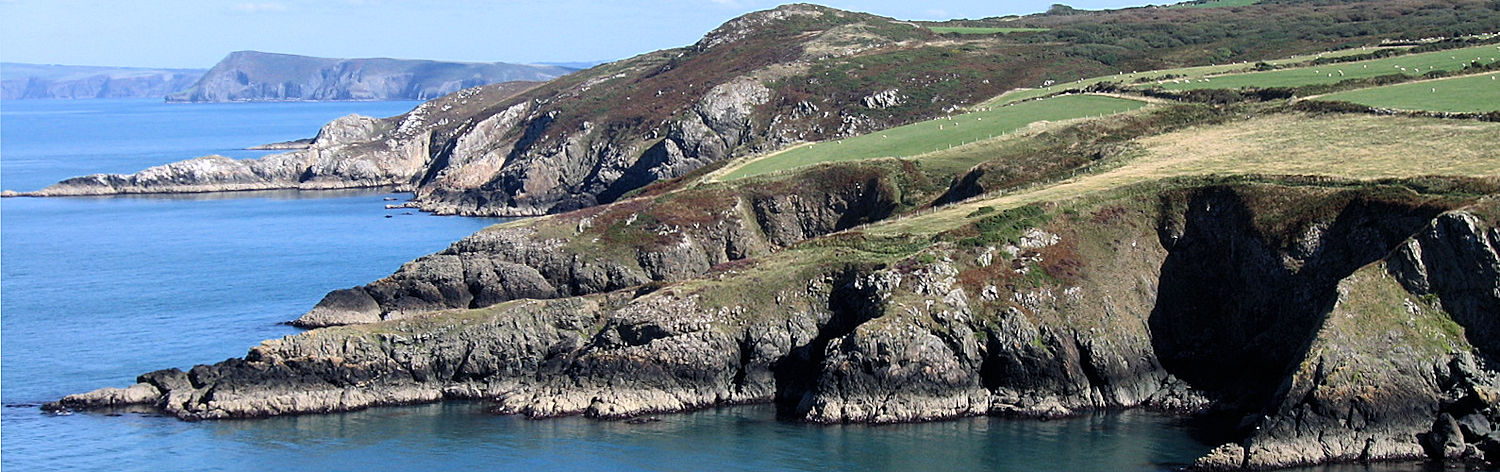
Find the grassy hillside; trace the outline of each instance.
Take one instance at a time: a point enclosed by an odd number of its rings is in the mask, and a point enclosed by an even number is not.
[[[989,34],[1006,33],[1029,32],[1045,31],[1045,28],[1027,28],[1005,27],[973,27],[951,26],[933,26],[928,28],[936,33],[943,34],[953,33],[964,34]]]
[[[1500,111],[1500,73],[1490,73],[1354,90],[1321,96],[1317,100],[1350,102],[1380,108],[1408,110],[1451,112],[1483,112]]]
[[[1494,63],[1500,60],[1500,45],[1483,45],[1457,49],[1413,54],[1356,62],[1325,64],[1270,71],[1226,75],[1203,78],[1165,79],[1154,84],[1168,90],[1220,89],[1254,87],[1291,87],[1321,84],[1331,84],[1346,80],[1397,74],[1416,77],[1435,71],[1452,72],[1462,70],[1475,61],[1482,65]]]
[[[995,138],[1040,121],[1059,121],[1113,114],[1136,109],[1145,105],[1142,101],[1095,95],[1069,95],[989,109],[894,128],[879,132],[840,140],[806,144],[751,160],[733,169],[723,176],[723,180],[731,180],[820,163],[859,160],[880,157],[911,157]]]
[[[1260,0],[1196,0],[1198,1],[1185,2],[1172,5],[1167,8],[1207,8],[1230,7],[1238,7],[1247,6],[1259,3]]]
[[[500,397],[506,412],[617,417],[746,402],[780,402],[778,414],[815,421],[912,421],[988,414],[1053,416],[1140,406],[1221,413],[1240,425],[1215,432],[1254,446],[1296,444],[1292,455],[1225,449],[1229,466],[1413,458],[1444,394],[1449,356],[1481,353],[1485,321],[1467,321],[1435,309],[1452,306],[1488,315],[1488,306],[1443,300],[1455,295],[1486,304],[1496,271],[1468,261],[1493,260],[1494,206],[1500,187],[1499,123],[1494,116],[1407,116],[1237,92],[1171,93],[1115,85],[1030,101],[1087,84],[1192,79],[1197,74],[1237,74],[1187,81],[1208,88],[1322,85],[1334,71],[1408,67],[1412,78],[1461,66],[1474,48],[1333,64],[1308,61],[1381,52],[1361,48],[1265,63],[1293,68],[1255,74],[1231,60],[1384,35],[1343,29],[1390,27],[1394,36],[1485,27],[1500,3],[1272,0],[1272,5],[1095,13],[1068,9],[995,27],[1051,28],[1020,35],[938,35],[907,22],[798,5],[736,19],[691,48],[651,53],[560,79],[511,99],[468,105],[514,123],[463,137],[514,139],[500,152],[452,156],[523,168],[484,185],[524,196],[553,191],[572,198],[608,184],[602,198],[544,209],[555,214],[497,225],[356,291],[387,322],[355,331],[403,333],[398,352],[340,329],[304,335],[315,348],[261,349],[223,370],[308,365],[317,386],[334,385],[338,402],[275,412],[333,411],[402,398],[343,403],[370,384],[322,377],[350,367],[391,379],[407,393],[414,378],[437,400],[453,390]],[[1406,86],[1362,90],[1376,100],[1438,110],[1465,101],[1495,103],[1483,75]],[[1276,408],[1296,382],[1330,386],[1334,408]],[[206,367],[173,384],[219,403],[218,374]],[[1054,77],[1088,77],[1072,84],[994,96],[1016,85]],[[547,189],[570,178],[630,173],[640,179]],[[1487,271],[1475,285],[1440,286],[1445,273]],[[373,353],[368,359],[328,355],[336,343]],[[1274,421],[1292,423],[1301,439],[1260,430]],[[1328,364],[1310,363],[1309,346],[1343,356]],[[1419,264],[1442,270],[1380,271],[1378,263]],[[1413,277],[1438,294],[1413,304]],[[1229,64],[1136,72],[1135,65]],[[1438,87],[1456,86],[1463,98],[1436,101]],[[733,161],[794,142],[822,141]],[[934,398],[934,407],[902,407],[915,398]],[[1371,452],[1375,440],[1406,447]],[[401,317],[423,316],[415,334]],[[1375,80],[1340,85],[1373,88]]]
[[[1135,71],[1095,77],[1091,77],[1044,87],[1015,89],[980,104],[981,107],[1001,105],[1057,93],[1063,90],[1086,87],[1106,82],[1115,82],[1128,84],[1151,83],[1175,78],[1180,81],[1190,82],[1208,77],[1253,71],[1255,65],[1247,63],[1232,63],[1143,71]],[[1389,48],[1359,48],[1291,56],[1282,58],[1260,61],[1272,66],[1295,66],[1322,59],[1334,59],[1364,54],[1383,49],[1401,50],[1407,47],[1391,47]]]
[[[1272,115],[1218,125],[1187,129],[1139,140],[1136,149],[1124,155],[1111,168],[1058,182],[1025,188],[944,207],[939,210],[872,227],[869,231],[884,235],[925,234],[966,224],[975,219],[974,212],[982,207],[1007,209],[1035,203],[1068,200],[1132,185],[1172,178],[1215,176],[1284,175],[1317,176],[1341,179],[1374,180],[1438,175],[1492,178],[1500,178],[1500,156],[1493,152],[1493,142],[1500,133],[1500,124],[1457,120],[1349,115],[1312,115],[1292,113]],[[1422,143],[1419,150],[1410,143]]]

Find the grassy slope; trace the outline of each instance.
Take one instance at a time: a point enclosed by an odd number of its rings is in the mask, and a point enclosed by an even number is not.
[[[1111,170],[1083,176],[1019,192],[971,200],[932,212],[870,227],[877,234],[929,233],[957,227],[974,220],[967,215],[984,206],[1006,209],[1034,203],[1067,200],[1135,184],[1176,177],[1267,174],[1286,175],[1311,175],[1360,180],[1437,175],[1500,178],[1500,156],[1493,152],[1493,143],[1500,134],[1500,123],[1357,115],[1318,116],[1278,114],[1220,125],[1195,128],[1140,140],[1141,148]]]
[[[1229,7],[1247,6],[1259,3],[1259,0],[1207,0],[1201,3],[1180,3],[1169,6],[1166,8],[1206,8]]]
[[[1372,60],[1337,64],[1328,64],[1270,71],[1245,73],[1213,77],[1208,80],[1189,80],[1178,83],[1166,82],[1159,85],[1163,88],[1173,90],[1212,89],[1226,89],[1248,87],[1286,87],[1335,83],[1345,80],[1395,74],[1418,76],[1433,70],[1457,71],[1477,59],[1483,64],[1493,63],[1500,58],[1500,45],[1484,45],[1459,49],[1398,56]]]
[[[879,157],[910,157],[993,138],[1016,130],[1039,121],[1056,121],[1112,114],[1144,107],[1145,102],[1093,95],[1072,95],[990,109],[898,127],[883,131],[837,141],[807,144],[753,160],[725,174],[722,180],[731,180],[785,170],[819,163],[858,160]]]
[[[949,33],[970,34],[989,34],[1004,33],[1027,32],[1045,31],[1047,28],[1026,28],[1022,27],[1018,28],[1000,27],[956,27],[934,26],[928,28],[936,33],[943,34]]]
[[[1160,80],[1165,77],[1174,76],[1182,80],[1193,80],[1217,75],[1250,71],[1253,65],[1245,63],[1235,63],[1134,72],[1089,78],[1042,88],[1015,89],[979,105],[980,106],[996,106],[1044,96],[1073,88],[1083,87],[1104,82],[1135,83]],[[1264,61],[1269,64],[1282,66],[1302,63],[1321,58],[1334,58],[1368,53],[1374,50],[1351,49],[1308,55],[1302,55]]]
[[[1409,110],[1456,112],[1481,112],[1500,111],[1500,73],[1484,74],[1370,88],[1343,92],[1321,96],[1319,100],[1351,102],[1374,107]]]

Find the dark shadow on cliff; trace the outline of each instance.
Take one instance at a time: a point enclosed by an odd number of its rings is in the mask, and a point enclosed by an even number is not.
[[[1443,308],[1465,331],[1467,339],[1491,366],[1500,361],[1500,281],[1500,259],[1500,230],[1490,229],[1486,231],[1485,224],[1464,215],[1444,215],[1417,237],[1415,247],[1406,247],[1391,260],[1390,272],[1409,291],[1417,295],[1435,295]]]
[[[878,289],[874,284],[859,284],[860,278],[869,271],[854,267],[847,267],[832,276],[828,305],[831,316],[827,321],[819,324],[816,336],[805,343],[796,346],[784,357],[771,365],[776,387],[774,399],[778,419],[789,420],[801,420],[809,408],[829,345],[834,340],[852,333],[858,326],[880,316],[883,312]]]
[[[1188,195],[1185,209],[1173,210],[1169,197],[1163,199],[1163,215],[1183,211],[1180,234],[1163,226],[1160,239],[1169,252],[1162,266],[1156,305],[1149,319],[1153,346],[1165,370],[1212,397],[1221,413],[1228,416],[1254,414],[1275,403],[1291,373],[1304,358],[1326,317],[1338,300],[1337,283],[1361,267],[1381,259],[1443,210],[1434,206],[1391,203],[1361,195],[1289,200],[1312,210],[1311,221],[1328,221],[1320,232],[1304,226],[1284,231],[1297,234],[1262,234],[1256,223],[1256,209],[1251,208],[1241,189],[1213,186]]]

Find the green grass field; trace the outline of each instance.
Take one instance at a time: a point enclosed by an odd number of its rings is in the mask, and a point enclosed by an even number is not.
[[[1321,96],[1318,100],[1351,102],[1376,107],[1409,110],[1456,112],[1481,112],[1500,111],[1500,72],[1478,75],[1385,86],[1343,92]]]
[[[1365,61],[1302,67],[1298,68],[1210,77],[1206,82],[1203,78],[1175,79],[1160,83],[1161,87],[1170,90],[1217,89],[1234,89],[1248,87],[1293,87],[1297,86],[1336,83],[1347,79],[1366,78],[1392,74],[1419,76],[1433,70],[1456,71],[1477,59],[1484,64],[1495,62],[1500,56],[1500,45],[1486,45],[1451,50],[1405,55]],[[1158,85],[1154,82],[1145,85]]]
[[[1429,176],[1500,177],[1500,156],[1493,152],[1495,136],[1500,135],[1500,123],[1432,118],[1391,117],[1362,114],[1324,115],[1276,114],[1223,124],[1189,128],[1134,141],[1139,147],[1117,167],[1037,187],[942,207],[940,211],[882,222],[864,231],[874,235],[931,234],[974,221],[973,212],[984,205],[1003,210],[1034,203],[1066,200],[1150,181],[1176,177],[1250,175],[1311,175],[1360,180]]]
[[[725,174],[722,180],[731,180],[820,163],[859,160],[880,157],[910,157],[1000,136],[1039,121],[1057,121],[1112,114],[1137,109],[1147,104],[1140,101],[1093,95],[1069,95],[994,108],[913,124],[836,141],[827,141],[799,146],[749,162]]]
[[[1127,84],[1138,83],[1143,80],[1156,81],[1168,76],[1179,76],[1179,80],[1194,80],[1213,75],[1251,71],[1254,64],[1242,63],[1234,63],[1136,72],[1090,78],[1072,82],[1062,83],[1050,87],[1040,88],[1018,89],[1008,92],[977,106],[982,107],[997,106],[1047,95],[1063,90],[1087,86],[1106,81],[1118,82]],[[1319,58],[1333,58],[1368,53],[1374,50],[1350,49],[1309,55],[1295,56],[1264,62],[1275,65],[1285,65],[1302,63]]]
[[[1180,3],[1169,6],[1166,8],[1209,8],[1228,7],[1247,6],[1255,4],[1260,0],[1209,0],[1202,3]]]
[[[1046,31],[1048,28],[1017,28],[995,27],[951,27],[935,26],[928,28],[933,32],[941,34],[953,33],[966,34],[974,34],[978,35],[987,34],[1005,33],[1028,32]]]

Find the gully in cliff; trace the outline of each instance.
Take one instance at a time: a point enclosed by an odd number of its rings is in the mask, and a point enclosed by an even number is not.
[[[889,261],[835,245],[813,249],[764,252],[796,239],[759,239],[795,228],[839,229],[854,213],[882,212],[880,204],[837,205],[850,213],[784,213],[770,200],[726,205],[753,209],[714,225],[663,236],[664,221],[641,223],[643,208],[617,205],[483,231],[369,286],[333,292],[310,314],[308,324],[336,325],[260,345],[240,360],[146,373],[132,386],[72,395],[44,407],[55,411],[142,406],[190,420],[330,412],[452,399],[488,399],[496,412],[542,417],[565,415],[622,418],[740,403],[774,403],[783,417],[817,423],[926,421],[977,415],[1051,417],[1112,408],[1149,408],[1233,418],[1227,432],[1244,439],[1216,448],[1194,466],[1206,470],[1279,467],[1328,462],[1437,458],[1480,460],[1495,453],[1498,381],[1490,364],[1500,270],[1496,224],[1438,202],[1407,201],[1354,191],[1251,185],[1202,188],[1073,209],[1096,223],[1084,231],[1059,214],[1005,248],[941,243]],[[1273,195],[1302,197],[1315,210],[1308,226],[1268,234],[1251,203]],[[567,241],[603,240],[632,213],[639,232],[663,238],[624,258],[614,250],[581,250]],[[993,285],[1068,260],[1067,254],[1096,254],[1039,287]],[[559,230],[575,236],[566,241],[548,238]]]

